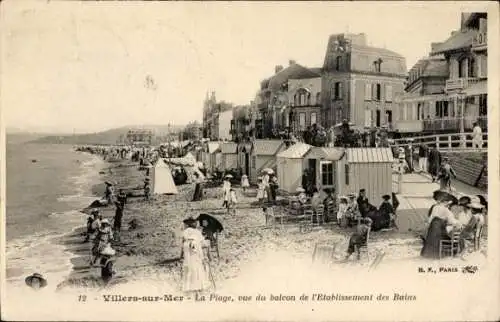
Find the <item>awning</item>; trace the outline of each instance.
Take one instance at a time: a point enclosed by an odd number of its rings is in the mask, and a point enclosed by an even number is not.
[[[469,96],[473,96],[483,94],[487,94],[487,82],[483,82],[485,81],[481,82],[475,83],[469,85],[465,90],[466,95]]]

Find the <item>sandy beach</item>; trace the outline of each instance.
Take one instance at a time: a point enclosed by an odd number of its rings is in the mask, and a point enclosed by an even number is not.
[[[247,191],[246,195],[238,188],[238,206],[236,215],[227,215],[221,207],[220,188],[205,188],[205,197],[202,201],[190,202],[194,189],[193,183],[178,186],[179,193],[175,195],[160,195],[148,202],[139,196],[130,198],[125,208],[120,242],[113,245],[117,252],[117,260],[115,266],[117,275],[107,287],[138,280],[159,278],[177,290],[180,283],[180,261],[170,261],[180,255],[180,235],[182,231],[182,220],[190,215],[194,216],[206,212],[218,218],[224,226],[224,231],[219,241],[220,258],[212,260],[211,267],[216,286],[231,285],[230,281],[239,278],[242,271],[264,259],[285,253],[288,257],[310,262],[316,245],[330,246],[337,245],[334,257],[339,258],[344,256],[351,231],[329,225],[314,227],[311,231],[301,232],[297,225],[286,225],[283,229],[278,225],[274,228],[265,226],[265,219],[260,208],[255,205],[254,191]],[[384,261],[418,261],[422,242],[414,233],[391,231],[372,233],[367,254],[358,262],[351,261],[344,265],[368,268],[378,254],[384,253]],[[57,240],[74,254],[72,272],[64,282],[59,285],[57,289],[74,288],[103,288],[98,268],[92,268],[88,266],[91,243],[83,243],[84,238],[83,234],[84,228],[82,222],[82,227]],[[108,180],[116,182],[118,188],[131,188],[141,186],[145,176],[144,172],[138,170],[138,166],[127,161],[109,163],[109,170],[101,171],[102,181]],[[114,207],[100,208],[103,217],[113,219]],[[93,188],[96,198],[103,195],[104,185],[100,184]],[[128,230],[128,222],[135,218],[139,223],[139,228]]]

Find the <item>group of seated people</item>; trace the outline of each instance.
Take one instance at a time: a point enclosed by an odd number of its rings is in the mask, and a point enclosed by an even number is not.
[[[315,213],[318,208],[323,208],[325,217],[325,222],[336,221],[339,226],[344,228],[356,226],[364,218],[369,218],[371,222],[372,230],[377,231],[383,229],[387,229],[396,226],[395,221],[395,210],[398,206],[398,202],[394,195],[393,196],[385,195],[382,197],[383,201],[378,209],[370,203],[366,195],[366,189],[361,189],[358,196],[351,194],[337,198],[335,194],[335,189],[325,189],[326,197],[323,199],[317,187],[312,189],[312,195],[308,196],[304,188],[297,188],[296,195],[291,198],[290,203],[292,207],[301,208],[309,204]]]
[[[467,241],[472,240],[476,251],[479,247],[479,240],[485,221],[485,217],[487,213],[487,203],[485,198],[481,196],[464,196],[457,200],[456,198],[447,192],[440,190],[433,192],[433,198],[436,202],[429,210],[426,231],[422,234],[423,246],[421,252],[421,256],[427,258],[438,259],[445,254],[441,251],[442,241],[449,241],[458,238],[456,241],[460,247],[454,247],[453,252],[446,252],[446,255],[463,255]]]

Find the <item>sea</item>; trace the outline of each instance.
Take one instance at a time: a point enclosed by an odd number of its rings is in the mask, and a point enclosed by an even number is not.
[[[106,164],[97,156],[75,151],[72,145],[59,145],[39,144],[20,142],[11,143],[7,140],[6,151],[6,266],[7,270],[6,277],[9,285],[23,285],[25,277],[37,272],[45,276],[51,286],[54,287],[68,276],[71,270],[70,260],[74,255],[66,251],[64,247],[55,242],[57,238],[85,225],[86,215],[80,211],[98,197],[92,195],[92,186],[99,183],[99,172]]]

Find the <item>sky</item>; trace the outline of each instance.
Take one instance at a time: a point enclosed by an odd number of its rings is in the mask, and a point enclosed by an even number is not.
[[[307,67],[322,67],[329,35],[342,32],[365,33],[370,45],[390,49],[404,55],[408,69],[419,59],[428,54],[431,42],[444,41],[459,25],[461,11],[485,11],[488,4],[479,2],[414,2],[410,3],[386,2],[341,2],[288,2],[190,2],[47,2],[15,1],[3,1],[1,13],[1,91],[0,100],[5,127],[25,130],[56,132],[93,132],[126,125],[165,124],[186,124],[193,120],[201,120],[203,103],[207,91],[215,91],[217,99],[245,105],[254,99],[261,80],[274,74],[274,65],[287,65],[290,58]]]

